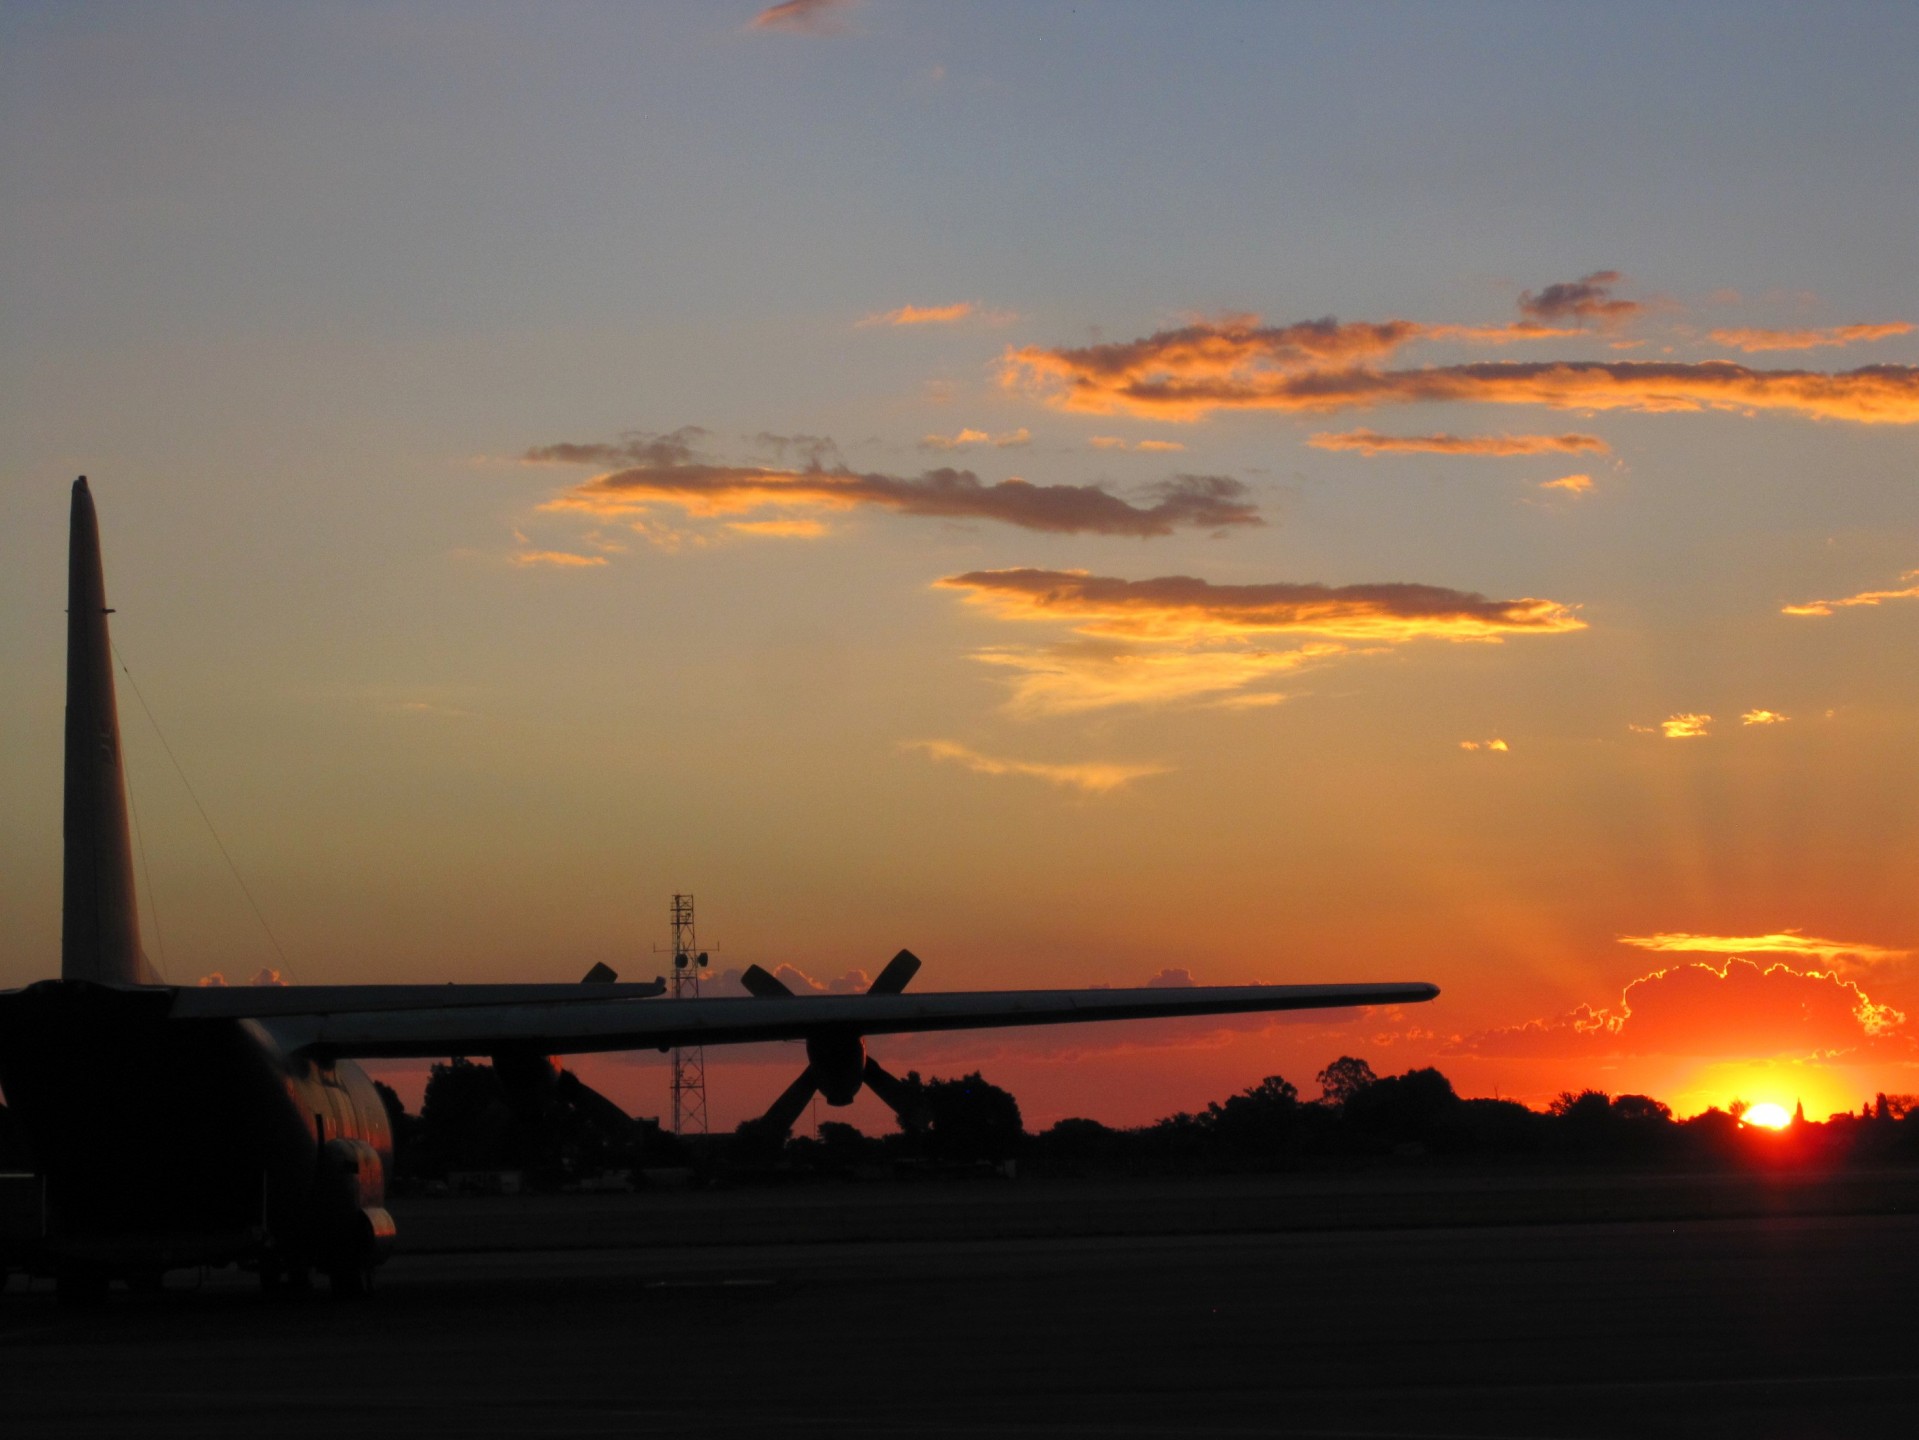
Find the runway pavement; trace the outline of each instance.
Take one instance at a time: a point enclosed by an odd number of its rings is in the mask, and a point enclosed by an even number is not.
[[[1912,1434],[1919,1384],[1910,1320],[1919,1268],[1919,1218],[1909,1213],[1371,1229],[813,1240],[825,1207],[775,1243],[617,1243],[540,1249],[541,1234],[396,1258],[369,1303],[334,1303],[324,1295],[265,1301],[238,1275],[76,1316],[16,1287],[0,1301],[0,1408],[7,1435],[493,1435],[1088,1436],[1092,1435],[1886,1437]],[[545,1233],[570,1198],[492,1212],[496,1231],[531,1217]],[[659,1215],[643,1197],[592,1197],[580,1215]],[[979,1194],[999,1230],[1025,1205],[1015,1188]],[[848,1193],[841,1206],[881,1217],[908,1201]]]

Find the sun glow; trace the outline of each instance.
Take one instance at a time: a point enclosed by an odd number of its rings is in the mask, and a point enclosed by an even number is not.
[[[1767,1102],[1752,1105],[1744,1111],[1740,1118],[1745,1125],[1775,1130],[1783,1130],[1792,1123],[1792,1115],[1783,1107],[1774,1103]]]

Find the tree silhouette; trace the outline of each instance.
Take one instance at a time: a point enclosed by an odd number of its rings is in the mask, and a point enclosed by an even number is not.
[[[985,1081],[978,1072],[951,1080],[922,1080],[916,1071],[908,1073],[900,1086],[911,1099],[903,1108],[908,1115],[924,1115],[926,1147],[935,1158],[954,1161],[999,1163],[1015,1157],[1025,1136],[1017,1100],[1008,1092]],[[901,1130],[911,1133],[904,1118],[899,1121]]]
[[[1319,1072],[1315,1079],[1321,1088],[1323,1102],[1334,1107],[1343,1107],[1352,1097],[1375,1083],[1378,1078],[1364,1059],[1342,1056]]]

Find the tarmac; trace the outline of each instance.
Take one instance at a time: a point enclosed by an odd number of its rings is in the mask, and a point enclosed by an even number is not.
[[[1157,1436],[1490,1437],[1907,1437],[1919,1412],[1912,1301],[1919,1283],[1919,1177],[1890,1176],[1851,1186],[1695,1177],[1029,1184],[813,1186],[788,1192],[427,1200],[395,1207],[410,1248],[387,1265],[370,1300],[260,1296],[246,1276],[177,1277],[163,1294],[121,1296],[101,1312],[67,1312],[17,1280],[0,1301],[0,1417],[13,1435]],[[1613,1218],[1555,1218],[1610,1192]]]

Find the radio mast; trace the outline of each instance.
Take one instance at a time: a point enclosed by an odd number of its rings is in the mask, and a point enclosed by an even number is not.
[[[709,1132],[704,1076],[703,1045],[676,1046],[672,1053],[672,1128],[675,1135],[697,1134],[703,1136]],[[675,894],[672,898],[671,914],[673,965],[672,991],[674,998],[699,997],[701,972],[708,966],[708,955],[697,950],[693,894]]]

